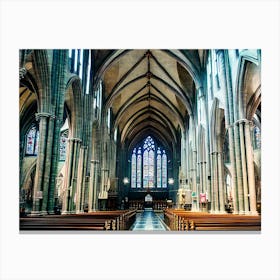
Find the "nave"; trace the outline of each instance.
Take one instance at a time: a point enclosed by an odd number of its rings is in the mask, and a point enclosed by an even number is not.
[[[209,219],[214,215],[224,215],[234,220],[237,216],[261,216],[261,49],[199,49],[195,50],[181,49],[130,49],[108,50],[86,49],[52,50],[20,50],[19,92],[20,100],[20,140],[19,159],[20,171],[19,202],[20,216],[30,222],[34,216],[34,222],[39,220],[59,223],[71,229],[67,222],[71,220],[75,224],[77,219],[104,219],[98,227],[113,230],[130,230],[119,223],[123,216],[139,211],[135,229],[161,229],[156,213],[160,210],[166,218],[168,209],[208,214]],[[155,212],[146,210],[139,215],[150,204]],[[189,229],[191,225],[187,221],[183,226]],[[116,211],[112,220],[110,211]]]
[[[167,226],[165,224],[162,219],[163,217],[162,213],[160,218],[160,213],[155,213],[155,211],[151,208],[145,208],[143,212],[138,214],[136,218],[136,220],[131,229],[133,231],[165,231],[169,230]]]

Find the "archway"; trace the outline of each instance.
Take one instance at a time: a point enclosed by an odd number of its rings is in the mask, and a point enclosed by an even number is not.
[[[35,180],[36,164],[34,164],[27,173],[26,177],[22,186],[21,185],[20,194],[20,215],[23,216],[31,212],[32,211],[33,201],[34,184]]]

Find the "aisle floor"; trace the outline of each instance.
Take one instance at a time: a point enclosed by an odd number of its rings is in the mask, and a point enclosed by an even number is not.
[[[154,212],[152,208],[146,208],[144,211],[144,212],[138,214],[135,222],[131,228],[132,231],[165,231],[167,230],[166,227],[160,218],[159,215]]]

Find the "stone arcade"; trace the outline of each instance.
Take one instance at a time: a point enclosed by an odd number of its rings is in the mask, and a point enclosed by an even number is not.
[[[60,215],[61,219],[66,216],[78,217],[103,212],[106,219],[116,210],[125,215],[131,211],[143,212],[145,208],[161,215],[165,211],[184,211],[188,213],[205,213],[205,215],[252,216],[260,217],[261,210],[261,50],[240,49],[228,50],[221,49],[201,50],[105,50],[71,49],[67,50],[20,50],[19,57],[20,177],[20,196],[19,207],[21,217],[47,217]],[[123,221],[121,215],[117,223]],[[122,229],[119,223],[115,228]]]

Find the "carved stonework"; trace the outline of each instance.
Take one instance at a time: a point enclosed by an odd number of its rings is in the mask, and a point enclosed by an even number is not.
[[[27,70],[23,67],[24,68],[20,68],[19,71],[19,79],[23,79],[27,72]]]

